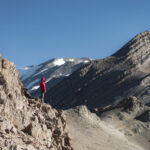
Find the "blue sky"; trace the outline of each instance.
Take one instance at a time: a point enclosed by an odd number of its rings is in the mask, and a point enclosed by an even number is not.
[[[106,57],[112,54],[116,51],[137,34],[146,30],[146,29],[150,29],[150,0],[0,0],[0,52],[3,58],[6,58],[14,62],[17,68],[37,64],[52,58],[87,57],[93,58],[93,59]]]

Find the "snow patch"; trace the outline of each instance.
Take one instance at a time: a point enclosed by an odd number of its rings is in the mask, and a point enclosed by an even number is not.
[[[72,58],[71,58],[67,61],[74,62],[76,60]]]
[[[26,67],[22,68],[22,70],[27,70],[31,68],[29,67]]]
[[[56,66],[60,66],[64,64],[65,64],[65,62],[63,58],[59,59],[57,59],[52,63]]]
[[[88,60],[83,60],[81,59],[77,61],[78,65],[80,63],[88,63],[90,61]]]
[[[37,90],[39,87],[39,85],[35,86],[33,86],[30,90],[30,91]]]
[[[85,59],[84,63],[88,63],[90,61],[86,60]]]

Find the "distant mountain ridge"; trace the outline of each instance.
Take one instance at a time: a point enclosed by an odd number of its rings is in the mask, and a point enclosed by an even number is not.
[[[141,33],[136,36],[126,44],[118,51],[114,54],[104,59],[94,60],[79,69],[72,74],[67,78],[48,91],[46,95],[47,102],[48,102],[57,108],[66,109],[81,105],[85,105],[89,107],[87,108],[93,109],[96,107],[100,107],[104,105],[108,105],[119,101],[125,97],[133,95],[140,99],[145,103],[149,103],[150,101],[150,58],[150,31],[146,31]]]
[[[44,76],[46,79],[47,90],[58,83],[64,78],[68,76],[77,69],[87,63],[91,61],[91,59],[87,58],[54,58],[38,65],[34,65],[22,68],[23,69],[18,69],[20,78],[23,83],[24,87],[28,88],[30,93],[34,96],[39,96],[40,93],[39,88],[39,83],[42,76]]]

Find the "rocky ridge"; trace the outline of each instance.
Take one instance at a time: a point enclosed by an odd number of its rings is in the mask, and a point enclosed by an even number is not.
[[[2,59],[0,56],[0,148],[3,150],[72,150],[70,142],[70,138],[66,130],[66,124],[65,117],[62,111],[54,109],[49,105],[40,102],[40,100],[29,97],[25,94],[18,76],[18,71],[16,71],[14,64],[10,62],[6,59]]]
[[[125,97],[132,95],[143,101],[145,103],[150,103],[150,88],[149,84],[150,78],[150,68],[149,70],[150,62],[150,34],[149,30],[139,34],[132,39],[113,55],[106,58],[92,61],[76,71],[70,76],[48,91],[46,96],[47,102],[49,102],[53,107],[65,109],[81,105],[85,105],[91,110],[98,106],[98,107],[111,104],[116,103],[123,99]]]

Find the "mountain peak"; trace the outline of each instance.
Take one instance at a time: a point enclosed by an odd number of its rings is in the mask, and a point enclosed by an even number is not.
[[[136,37],[132,39],[140,39],[144,37],[146,37],[150,35],[150,31],[146,30],[143,32],[142,32],[135,36]]]
[[[147,29],[146,31],[141,33],[137,35],[126,44],[118,51],[112,56],[122,57],[131,56],[133,55],[131,54],[137,55],[137,57],[140,56],[138,57],[142,57],[142,55],[149,54],[150,52],[147,51],[150,49],[150,33]]]

